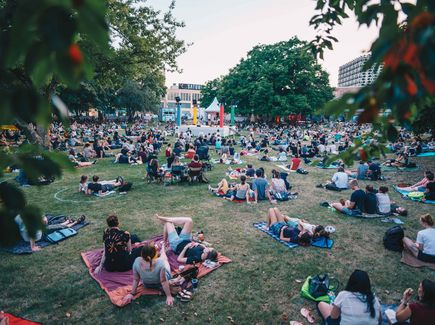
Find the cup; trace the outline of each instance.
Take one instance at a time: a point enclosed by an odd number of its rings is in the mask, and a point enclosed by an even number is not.
[[[193,289],[196,289],[198,287],[198,283],[199,283],[198,279],[192,279],[191,281]]]

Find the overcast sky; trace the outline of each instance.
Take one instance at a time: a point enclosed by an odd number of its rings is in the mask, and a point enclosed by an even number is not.
[[[270,44],[289,39],[295,35],[302,40],[312,40],[315,35],[313,28],[309,26],[309,20],[315,13],[315,1],[311,0],[177,0],[174,15],[177,19],[185,22],[186,26],[178,31],[178,37],[193,45],[188,48],[187,52],[178,58],[178,63],[183,73],[167,73],[165,82],[168,86],[174,83],[203,83],[225,74],[243,58],[251,48],[258,44]],[[332,86],[337,86],[338,70],[339,66],[355,58],[369,49],[372,42],[378,35],[376,28],[367,29],[363,27],[359,28],[354,18],[350,18],[343,25],[336,29],[334,34],[340,41],[334,45],[334,50],[326,52],[324,60],[320,62],[325,69],[330,75],[330,82]],[[150,0],[147,2],[157,9],[165,9],[170,5],[171,0]]]

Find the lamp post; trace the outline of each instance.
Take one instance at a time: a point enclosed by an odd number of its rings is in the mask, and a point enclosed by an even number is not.
[[[180,102],[181,100],[179,96],[177,96],[176,98],[175,96],[176,104],[176,110],[177,108],[176,115],[176,122],[178,127],[182,126],[181,125],[181,106]]]

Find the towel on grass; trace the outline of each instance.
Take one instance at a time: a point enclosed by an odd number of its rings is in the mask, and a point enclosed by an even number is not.
[[[277,165],[275,166],[287,172],[291,172],[296,173],[296,170],[292,170],[288,168],[284,165]]]
[[[20,317],[18,317],[8,313],[3,314],[5,315],[5,316],[8,320],[8,324],[11,325],[42,325],[42,323],[36,322],[31,321]]]
[[[405,191],[401,189],[401,188],[397,186],[393,186],[393,188],[394,190],[402,195],[402,198],[413,201],[428,204],[435,204],[435,201],[428,200],[424,200],[424,201],[420,198],[415,198],[409,197],[409,194],[414,192]]]
[[[271,237],[289,248],[294,248],[300,246],[297,244],[280,240],[278,236],[275,236],[272,232],[271,233],[267,227],[267,222],[263,221],[262,222],[258,222],[253,224],[254,227],[263,232],[267,234]],[[332,248],[334,241],[331,239],[322,237],[317,239],[311,243],[312,246],[320,248]]]
[[[409,266],[417,268],[426,267],[430,268],[434,270],[435,270],[435,263],[432,263],[424,262],[418,259],[410,252],[406,249],[402,250],[402,255],[401,262]]]
[[[9,247],[1,248],[0,250],[8,253],[20,255],[25,254],[31,254],[33,253],[30,246],[30,243],[23,240],[20,240],[18,243],[11,247]],[[45,236],[43,236],[41,240],[37,242],[36,242],[39,247],[43,248],[54,244],[46,240]],[[87,221],[84,222],[79,224],[77,224],[70,228],[73,229],[77,231],[82,228],[88,225],[90,223]],[[48,224],[54,224],[53,220],[64,217],[66,217],[62,215],[58,216],[48,216],[47,214]]]
[[[430,157],[435,156],[435,152],[427,152],[419,154],[415,157]]]
[[[91,251],[80,253],[88,269],[90,275],[100,286],[106,293],[113,304],[119,307],[122,307],[126,305],[124,298],[131,291],[131,287],[133,280],[133,274],[132,270],[124,272],[108,272],[104,269],[98,274],[94,274],[93,272],[100,263],[103,252],[102,248],[91,250]],[[218,254],[218,266],[212,269],[207,267],[202,264],[199,267],[198,278],[201,278],[214,270],[224,264],[231,262],[231,260],[220,254]],[[177,260],[177,255],[172,250],[168,250],[167,255],[173,276],[179,268],[180,264]],[[158,290],[144,288],[141,283],[138,287],[137,293],[135,299],[143,295],[159,295],[162,293]],[[137,247],[142,246],[146,243],[151,242],[157,242],[162,240],[163,236],[159,235],[145,241],[133,245],[133,247]],[[186,265],[185,270],[192,266]]]

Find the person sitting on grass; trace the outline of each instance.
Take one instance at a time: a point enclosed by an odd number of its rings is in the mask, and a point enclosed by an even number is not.
[[[424,201],[428,200],[432,201],[435,201],[435,187],[434,174],[430,174],[426,177],[428,178],[428,182],[425,187],[424,198],[421,200]]]
[[[193,159],[196,153],[195,149],[194,148],[193,144],[189,144],[189,148],[184,156],[185,156],[186,159]]]
[[[246,172],[245,173],[247,177],[254,177],[255,175],[255,169],[254,169],[252,164],[247,164]]]
[[[431,171],[427,170],[424,174],[424,178],[420,181],[408,187],[402,187],[398,188],[402,191],[415,192],[419,191],[422,192],[424,192],[425,191],[427,183],[431,182],[430,181],[429,177],[431,177],[433,181],[433,175],[434,175]]]
[[[119,228],[119,221],[117,215],[110,215],[106,220],[108,227],[104,232],[103,237],[103,253],[100,264],[94,271],[94,273],[99,274],[103,268],[109,272],[124,272],[132,269],[132,265],[141,252],[141,247],[132,249],[132,241],[130,233]]]
[[[163,291],[166,296],[166,303],[169,307],[173,305],[173,298],[171,293],[171,289],[169,281],[171,278],[170,266],[166,254],[164,245],[163,244],[160,250],[160,257],[158,254],[157,247],[153,244],[146,244],[141,249],[141,256],[136,258],[132,268],[134,277],[131,291],[124,299],[125,303],[130,303],[134,298],[137,293],[137,288],[140,281],[145,288]]]
[[[85,167],[90,166],[94,164],[96,164],[97,161],[95,160],[92,162],[82,162],[80,161],[76,158],[74,149],[70,149],[69,152],[68,158],[74,165],[74,167]]]
[[[367,179],[367,176],[369,168],[367,164],[363,161],[361,160],[357,168],[357,177],[355,177],[359,180],[363,180]]]
[[[117,187],[119,187],[123,185],[121,180],[117,180],[109,181],[103,181],[99,182],[99,176],[94,175],[92,179],[93,181],[94,182],[88,184],[87,187],[86,194],[89,195],[95,195],[102,196],[106,195]],[[82,183],[81,183],[79,188],[82,188]],[[81,177],[81,182],[84,180]]]
[[[191,218],[187,217],[180,217],[176,218],[164,217],[157,215],[157,218],[164,223],[163,241],[168,242],[171,249],[178,255],[177,262],[184,264],[193,264],[207,260],[216,261],[218,256],[216,250],[210,247],[206,247],[205,245],[197,243],[192,240],[192,234],[193,222]],[[183,227],[179,235],[175,228],[175,224]]]
[[[365,193],[366,192],[364,208],[365,213],[370,214],[372,215],[377,213],[378,208],[376,195],[377,191],[374,189],[372,185],[368,185],[367,184]]]
[[[294,170],[294,171],[298,170],[299,167],[301,162],[301,159],[300,159],[298,154],[294,154],[296,155],[291,159],[291,164],[286,167],[290,169],[290,170]]]
[[[435,233],[434,222],[430,214],[426,214],[419,218],[420,223],[425,229],[418,232],[416,242],[413,242],[410,238],[406,237],[403,238],[403,244],[405,248],[409,251],[418,259],[424,262],[435,263]]]
[[[413,294],[413,290],[409,288],[405,290],[400,304],[396,312],[396,318],[398,322],[405,322],[409,320],[411,325],[433,324],[435,317],[435,282],[425,278],[419,285],[418,292],[418,301],[410,303],[411,298]]]
[[[350,200],[345,200],[347,201],[342,200],[339,202],[332,203],[331,206],[340,212],[349,216],[360,216],[364,210],[365,201],[366,195],[364,191],[359,188],[357,180],[350,180],[349,184],[351,188],[354,192],[351,195]]]
[[[272,169],[272,177],[270,186],[272,194],[274,195],[281,194],[286,195],[288,194],[285,182],[280,176],[280,173],[274,169],[273,171]]]
[[[368,161],[368,170],[367,175],[370,180],[375,181],[382,179],[382,174],[381,167],[379,164],[372,161]]]
[[[313,236],[308,230],[304,228],[302,224],[298,222],[296,225],[292,224],[288,224],[289,218],[281,213],[278,209],[270,208],[268,214],[267,226],[268,226],[270,232],[281,240],[287,242],[298,244],[302,246],[308,246],[311,242]]]
[[[349,175],[345,172],[344,167],[338,167],[338,169],[336,173],[334,173],[333,178],[332,176],[331,182],[324,185],[320,184],[316,187],[323,188],[334,191],[339,191],[348,189]]]
[[[276,200],[273,199],[270,193],[269,188],[269,184],[265,178],[264,179],[264,174],[262,170],[257,168],[256,173],[255,172],[256,177],[252,182],[252,190],[254,191],[254,195],[255,203],[258,203],[258,200],[264,200],[268,199],[270,203],[276,203]]]
[[[246,200],[247,203],[249,203],[250,197],[250,188],[248,184],[246,182],[246,176],[242,175],[240,178],[241,183],[236,185],[232,188],[232,193],[231,197],[227,198],[228,200],[233,201],[233,200],[242,201]]]
[[[384,186],[380,186],[378,193],[376,193],[377,205],[377,213],[380,214],[387,215],[391,213],[391,202],[390,198],[388,194],[388,187]]]
[[[220,196],[224,196],[228,193],[229,189],[229,185],[226,179],[224,177],[218,184],[216,188],[213,188],[213,187],[209,185],[208,190],[213,193]]]
[[[382,319],[381,312],[381,306],[379,301],[372,291],[370,280],[368,275],[365,271],[359,270],[355,270],[350,277],[345,290],[340,292],[335,299],[332,304],[321,302],[318,303],[318,309],[325,323],[329,325],[376,325],[381,324]]]

